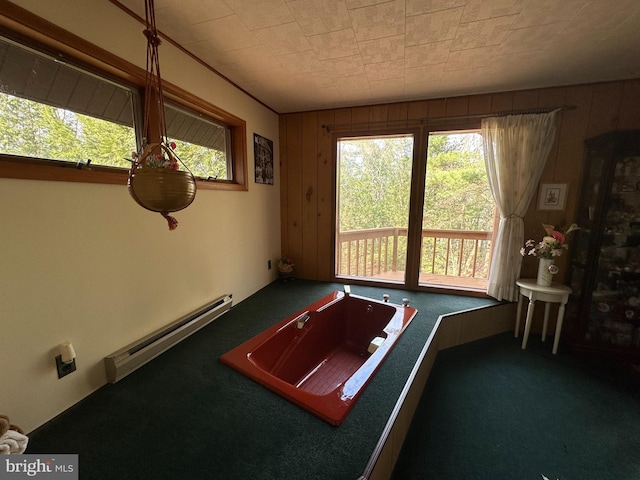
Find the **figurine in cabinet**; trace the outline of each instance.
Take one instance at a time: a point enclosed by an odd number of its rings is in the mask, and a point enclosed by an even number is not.
[[[640,361],[640,131],[615,131],[586,140],[586,158],[576,222],[583,228],[576,233],[568,273],[569,283],[574,290],[567,307],[564,336],[572,350],[631,361]]]

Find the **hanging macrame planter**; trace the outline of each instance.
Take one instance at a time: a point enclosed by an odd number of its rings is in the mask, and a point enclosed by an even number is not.
[[[140,155],[137,154],[129,173],[128,187],[131,195],[138,204],[148,210],[161,213],[167,220],[171,231],[177,227],[177,220],[168,214],[184,209],[189,206],[195,198],[196,188],[196,181],[191,171],[183,171],[178,169],[177,157],[171,148],[163,144],[153,144],[145,147]]]
[[[146,136],[143,148],[138,152],[132,152],[132,165],[129,171],[128,186],[129,193],[138,204],[148,210],[160,213],[167,220],[170,230],[177,228],[178,222],[170,213],[181,210],[189,206],[195,198],[196,190],[196,179],[175,153],[175,144],[168,142],[158,55],[158,47],[160,42],[155,24],[155,18],[153,0],[145,0],[146,26],[144,33],[147,39],[147,66],[146,70],[144,131]],[[150,137],[151,108],[156,106],[155,114],[158,142],[149,144],[146,139]],[[187,170],[180,170],[181,165]]]

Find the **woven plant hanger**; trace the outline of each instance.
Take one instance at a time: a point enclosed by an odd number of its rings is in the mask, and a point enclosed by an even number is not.
[[[147,42],[146,74],[145,79],[144,146],[140,153],[135,154],[129,173],[128,186],[130,194],[139,205],[149,210],[160,213],[167,220],[170,230],[177,228],[178,221],[168,213],[184,209],[194,201],[196,192],[196,181],[192,173],[173,150],[168,142],[164,102],[159,62],[158,47],[161,44],[155,22],[154,0],[145,0],[145,9],[146,27],[144,32]],[[171,168],[153,167],[149,165],[151,161],[162,164],[167,163]],[[156,113],[154,125],[158,127],[157,131],[151,131],[152,110]],[[186,170],[177,170],[180,163]]]

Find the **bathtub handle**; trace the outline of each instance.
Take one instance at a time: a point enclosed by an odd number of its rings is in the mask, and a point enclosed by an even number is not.
[[[310,314],[306,313],[297,318],[296,327],[298,329],[302,329],[307,322],[310,318]]]
[[[369,314],[373,312],[373,306],[370,304],[368,304],[367,307],[367,313]]]

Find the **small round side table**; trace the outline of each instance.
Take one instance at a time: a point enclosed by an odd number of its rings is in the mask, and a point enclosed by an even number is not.
[[[552,353],[556,354],[560,338],[565,309],[565,306],[572,291],[570,287],[553,282],[551,286],[542,286],[537,284],[535,279],[520,279],[515,282],[520,289],[515,326],[515,337],[518,337],[522,305],[522,298],[524,296],[529,298],[522,345],[522,349],[526,349],[529,334],[533,317],[535,302],[539,300],[546,302],[542,334],[542,341],[545,341],[549,312],[550,303],[560,303],[558,312]]]

